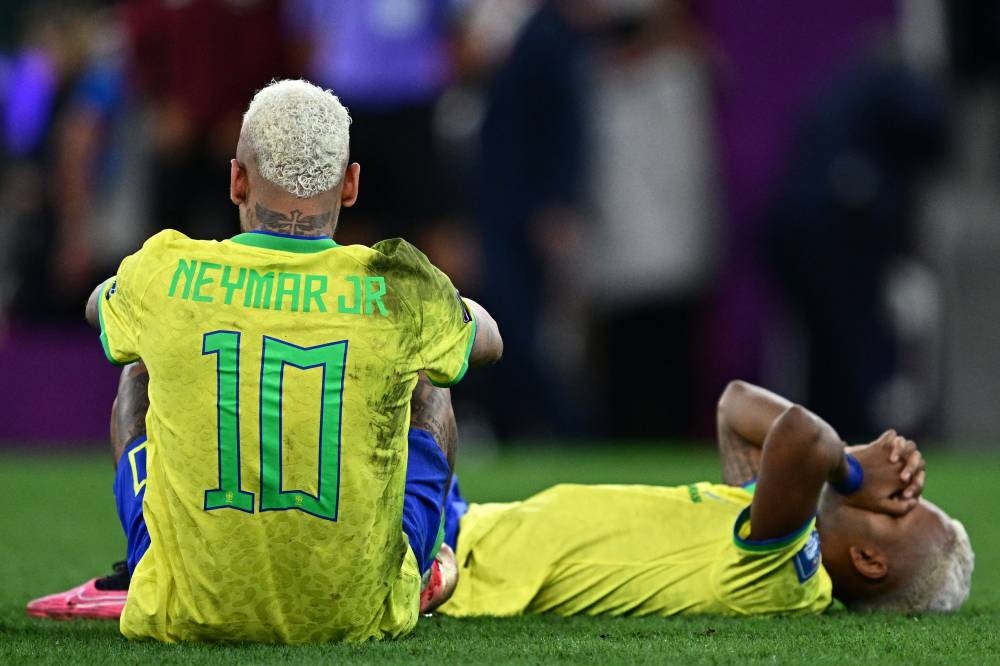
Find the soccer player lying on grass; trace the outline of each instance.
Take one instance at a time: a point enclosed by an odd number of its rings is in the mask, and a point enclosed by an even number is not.
[[[889,431],[867,446],[846,447],[832,427],[813,413],[759,387],[735,381],[723,393],[718,408],[718,438],[725,484],[699,483],[676,487],[625,485],[558,485],[521,502],[466,507],[453,487],[445,541],[457,546],[458,581],[452,596],[438,611],[451,616],[489,615],[502,616],[530,613],[634,615],[819,613],[830,606],[833,597],[855,610],[880,609],[908,612],[956,610],[969,593],[973,554],[963,525],[920,496],[924,480],[924,460],[913,443]],[[444,585],[424,610],[441,603],[451,591]],[[454,567],[453,555],[445,549],[438,557]]]
[[[122,263],[116,276],[96,289],[87,307],[88,321],[100,327],[104,351],[113,363],[143,362],[124,371],[115,412],[116,500],[128,537],[129,594],[121,618],[121,632],[132,639],[308,642],[400,636],[416,625],[422,576],[432,561],[450,469],[433,431],[409,429],[410,402],[421,374],[444,386],[459,381],[468,366],[497,361],[503,349],[496,323],[478,304],[459,298],[451,281],[412,246],[398,238],[369,247],[336,245],[332,237],[341,208],[355,203],[360,166],[348,163],[348,113],[334,95],[304,81],[279,81],[259,91],[247,108],[230,176],[230,198],[239,208],[241,234],[222,242],[193,240],[171,229],[158,233]],[[408,472],[424,484],[430,508],[405,490]],[[83,587],[81,602],[101,597],[96,587]],[[28,608],[44,615],[45,603]]]
[[[846,448],[831,427],[809,411],[759,387],[733,381],[721,397],[717,416],[725,484],[699,483],[676,487],[625,485],[558,485],[519,503],[466,505],[453,481],[445,514],[445,539],[424,590],[421,608],[455,616],[533,613],[630,615],[696,613],[735,614],[820,613],[831,605],[833,595],[854,610],[881,609],[911,612],[956,610],[968,596],[974,555],[963,527],[921,496],[925,462],[913,443],[890,431],[871,444]],[[97,616],[79,600],[79,588],[30,603],[50,616]],[[440,398],[421,410],[428,424],[450,424],[442,430],[455,433],[449,403]],[[87,590],[96,597],[114,593],[96,591],[92,580]],[[108,579],[107,585],[127,586],[127,580]]]

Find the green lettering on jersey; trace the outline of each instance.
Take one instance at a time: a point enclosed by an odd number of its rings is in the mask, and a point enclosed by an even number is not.
[[[361,314],[363,296],[362,287],[362,281],[360,276],[349,275],[345,278],[353,285],[354,293],[354,304],[348,308],[346,304],[346,299],[344,295],[338,296],[338,312],[342,314]]]
[[[240,467],[239,398],[239,375],[240,333],[232,331],[216,331],[204,335],[202,355],[216,355],[217,391],[216,401],[218,460],[218,487],[204,492],[204,509],[234,508],[249,513],[254,513],[254,494],[242,489]]]
[[[369,315],[373,313],[374,306],[377,305],[380,314],[384,317],[388,315],[388,311],[382,302],[381,298],[386,292],[386,285],[384,277],[380,276],[365,277],[365,314]]]
[[[173,275],[168,292],[168,297],[175,297],[176,290],[180,279],[184,277],[183,288],[180,298],[185,299],[189,298],[191,284],[194,278],[197,267],[197,260],[190,260],[180,259]]]
[[[214,279],[206,276],[206,273],[211,270],[214,271],[221,269],[221,264],[203,261],[200,265],[194,287],[192,300],[199,302],[212,302],[214,298],[210,295],[205,295],[200,292],[202,288],[214,282]]]
[[[322,297],[327,291],[327,275],[319,275],[307,274],[305,277],[305,291],[304,312],[311,312],[311,303],[315,302],[319,312],[326,312],[327,310]]]
[[[310,347],[302,347],[265,335],[261,362],[260,407],[260,435],[261,511],[296,509],[321,518],[337,521],[338,509],[343,382],[348,344],[346,340]],[[320,399],[319,424],[318,477],[315,495],[300,489],[286,489],[282,480],[282,466],[284,437],[282,431],[283,374],[293,368],[302,371],[321,368],[323,380]]]
[[[253,269],[250,269],[244,297],[244,307],[249,307],[271,309],[271,299],[274,280],[274,272],[267,272],[262,275]]]
[[[274,308],[277,310],[283,310],[283,303],[286,296],[290,297],[291,303],[291,311],[297,312],[299,307],[301,275],[298,273],[287,273],[283,272],[278,274]]]
[[[224,301],[225,305],[230,305],[235,291],[243,289],[246,278],[246,269],[241,267],[239,270],[236,281],[232,282],[230,279],[233,266],[225,265],[220,281],[220,285],[226,290]]]

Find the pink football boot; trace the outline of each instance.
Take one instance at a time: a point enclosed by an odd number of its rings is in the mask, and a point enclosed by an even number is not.
[[[429,571],[428,579],[420,595],[420,613],[430,613],[450,598],[454,592],[458,578],[458,571],[456,557],[452,549],[446,544],[442,544],[438,553]]]
[[[92,579],[67,591],[49,595],[30,601],[25,608],[29,616],[62,620],[78,618],[95,619],[119,619],[127,598],[128,586],[130,578],[126,563],[120,561],[114,565],[114,573],[110,576]]]

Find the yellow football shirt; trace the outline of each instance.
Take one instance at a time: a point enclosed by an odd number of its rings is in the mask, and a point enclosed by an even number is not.
[[[410,244],[395,238],[372,246],[339,246],[330,239],[307,239],[255,232],[220,242],[193,240],[170,229],[155,235],[124,261],[100,298],[101,338],[107,357],[118,364],[142,358],[149,370],[147,482],[143,509],[152,544],[135,569],[121,623],[122,633],[131,638],[305,642],[399,636],[417,622],[420,576],[401,526],[410,399],[420,369],[441,386],[457,382],[465,372],[476,325],[448,278]]]
[[[831,605],[832,584],[820,561],[818,537],[813,520],[789,537],[761,544],[748,544],[750,491],[709,482],[676,487],[624,485],[558,485],[519,503],[471,505],[461,522],[457,553],[459,576],[455,594],[438,612],[455,616],[489,615],[504,616],[531,613],[606,615],[665,615],[705,613],[738,615],[819,613]]]

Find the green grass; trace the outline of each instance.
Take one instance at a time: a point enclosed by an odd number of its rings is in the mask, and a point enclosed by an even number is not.
[[[414,634],[402,641],[301,647],[192,645],[172,646],[124,641],[113,622],[49,622],[26,617],[23,608],[28,599],[67,587],[108,570],[111,562],[121,557],[124,545],[113,509],[110,462],[97,446],[92,455],[0,454],[0,663],[243,664],[341,662],[383,664],[598,664],[854,663],[903,664],[1000,663],[1000,517],[995,500],[1000,472],[1000,453],[962,454],[932,450],[926,453],[931,475],[925,494],[966,524],[977,554],[972,596],[961,612],[950,616],[856,616],[837,610],[816,618],[569,618],[539,617],[459,620],[439,617],[423,618]],[[517,499],[558,481],[672,483],[719,478],[712,448],[569,447],[535,450],[524,446],[491,459],[468,452],[459,462],[464,493],[473,501]]]

